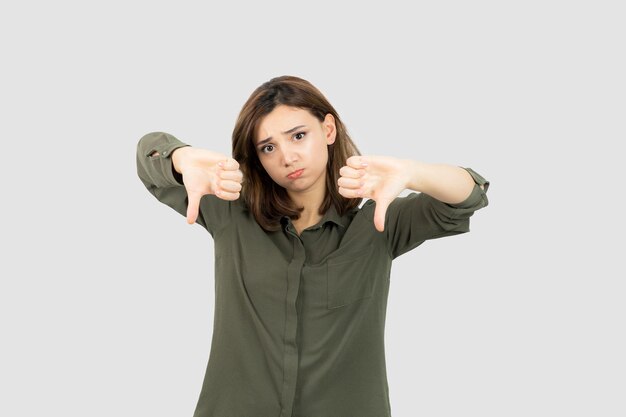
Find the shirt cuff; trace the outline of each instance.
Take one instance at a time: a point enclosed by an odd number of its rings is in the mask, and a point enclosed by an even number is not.
[[[490,182],[476,172],[470,168],[460,167],[467,171],[471,175],[473,179],[475,184],[470,195],[463,201],[459,203],[453,204],[445,203],[454,208],[460,208],[464,209],[476,207],[481,207],[487,205],[487,198],[486,193],[489,187]],[[484,191],[480,186],[484,186]]]
[[[175,149],[187,146],[191,146],[179,140],[171,134],[160,132],[155,132],[145,135],[141,140],[141,154],[146,161],[150,161],[146,165],[149,169],[149,173],[156,186],[174,186],[183,185],[182,174],[177,173],[174,168],[171,155]]]

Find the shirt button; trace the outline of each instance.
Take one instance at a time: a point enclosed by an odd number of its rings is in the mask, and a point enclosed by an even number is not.
[[[164,150],[163,155],[166,155],[167,153],[167,151],[165,151]]]

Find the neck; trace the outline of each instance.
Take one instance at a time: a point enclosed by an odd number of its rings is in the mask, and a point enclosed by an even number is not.
[[[323,217],[319,213],[319,209],[322,204],[325,194],[325,189],[321,188],[318,190],[307,190],[306,192],[298,193],[289,193],[290,197],[297,207],[304,207],[297,222],[299,224],[307,227],[316,223]]]
[[[300,193],[289,193],[290,199],[294,202],[296,206],[305,208],[302,213],[318,213],[321,205],[324,199],[325,193],[324,188],[319,190],[308,190],[304,192]]]

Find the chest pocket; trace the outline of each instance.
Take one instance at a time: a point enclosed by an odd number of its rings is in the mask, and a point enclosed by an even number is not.
[[[329,259],[327,262],[327,308],[332,309],[345,306],[360,300],[372,297],[374,288],[374,280],[368,272],[368,262],[370,259],[370,251],[366,250],[356,256],[350,256],[350,259]]]

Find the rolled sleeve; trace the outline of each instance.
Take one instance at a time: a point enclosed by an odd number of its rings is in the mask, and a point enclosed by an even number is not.
[[[423,193],[412,193],[405,197],[396,198],[390,205],[387,211],[385,228],[390,257],[395,258],[411,250],[427,240],[469,232],[470,218],[474,212],[488,205],[488,199],[486,193],[489,187],[489,181],[470,168],[464,168],[472,177],[474,181],[474,186],[470,194],[464,201],[454,204],[445,203]]]
[[[464,169],[471,175],[475,183],[471,193],[468,198],[461,202],[456,204],[446,204],[454,208],[465,209],[470,209],[476,207],[476,209],[481,208],[489,204],[486,194],[489,187],[489,181],[470,168],[462,168]],[[480,186],[484,186],[484,190],[480,187]]]
[[[137,156],[137,160],[138,174],[142,181],[157,187],[179,186],[183,185],[182,176],[174,170],[171,155],[174,150],[181,147],[190,146],[171,135],[163,132],[152,132],[143,136],[138,143]]]

